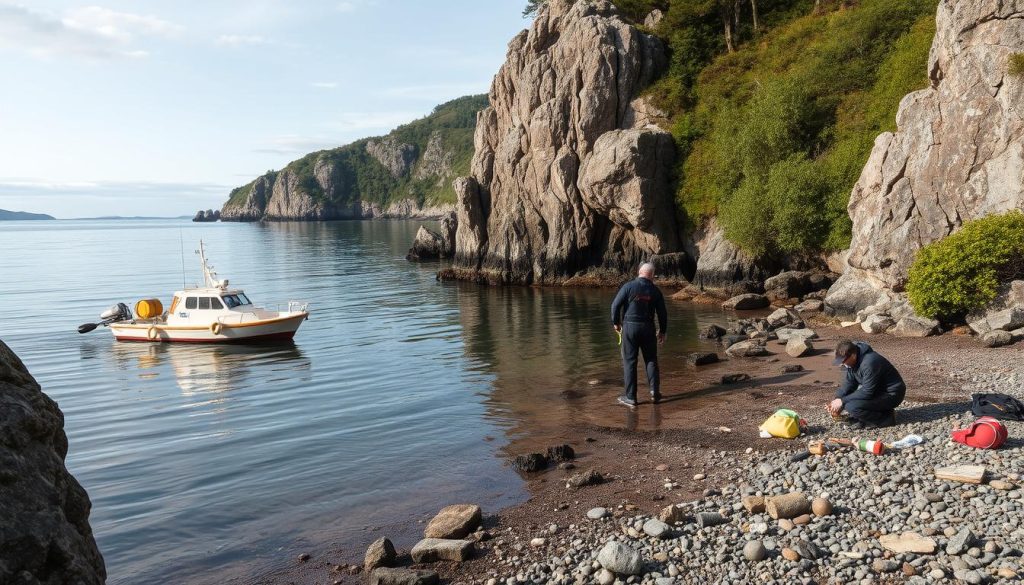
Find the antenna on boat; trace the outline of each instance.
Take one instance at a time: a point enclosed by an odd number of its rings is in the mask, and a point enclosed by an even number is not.
[[[216,272],[214,271],[212,266],[209,265],[205,257],[205,248],[202,240],[200,240],[200,246],[196,253],[200,255],[204,276],[205,286],[208,288],[217,288],[224,289],[227,285],[227,281],[218,281]]]
[[[182,272],[183,284],[182,288],[183,290],[187,288],[186,283],[186,277],[185,262],[184,253],[183,236],[183,232],[182,228],[179,228],[179,239],[181,256]]]

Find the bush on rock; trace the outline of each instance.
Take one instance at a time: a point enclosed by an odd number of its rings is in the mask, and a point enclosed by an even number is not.
[[[1024,275],[1024,213],[1015,211],[1006,214],[990,216],[965,223],[960,231],[922,248],[910,269],[907,290],[910,302],[919,315],[950,321],[962,319],[967,313],[984,307],[996,299],[1001,284]]]

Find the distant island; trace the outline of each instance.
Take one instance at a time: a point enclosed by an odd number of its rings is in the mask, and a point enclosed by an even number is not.
[[[46,214],[41,214],[18,211],[12,211],[0,209],[0,221],[31,220],[54,220],[54,217]]]

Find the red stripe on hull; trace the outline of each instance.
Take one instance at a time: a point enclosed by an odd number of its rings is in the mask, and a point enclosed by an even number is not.
[[[114,337],[118,341],[161,343],[175,342],[194,343],[231,343],[235,344],[253,342],[262,342],[274,340],[292,340],[296,332],[291,332],[284,332],[241,338],[205,339],[193,338],[162,339],[164,338],[150,339],[147,337]]]

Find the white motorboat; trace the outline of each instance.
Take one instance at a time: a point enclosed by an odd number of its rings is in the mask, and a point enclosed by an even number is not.
[[[175,292],[168,310],[164,312],[162,303],[157,299],[144,299],[136,302],[134,315],[126,304],[120,303],[102,314],[102,322],[85,324],[79,327],[79,333],[85,333],[99,326],[106,326],[110,328],[116,340],[150,342],[207,342],[211,343],[252,342],[292,339],[300,325],[309,315],[306,302],[289,301],[286,308],[272,309],[254,306],[242,289],[230,288],[228,279],[220,280],[206,259],[204,246],[200,240],[199,254],[206,286],[185,289]]]

